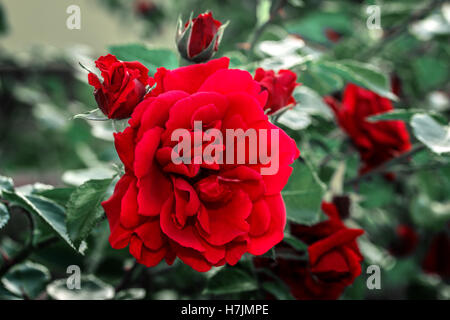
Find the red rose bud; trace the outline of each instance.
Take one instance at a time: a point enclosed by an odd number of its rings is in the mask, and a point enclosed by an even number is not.
[[[356,239],[365,232],[360,229],[351,229],[346,227],[340,219],[338,210],[334,204],[323,202],[322,209],[329,219],[312,226],[293,224],[290,229],[292,235],[308,245],[309,261],[287,258],[293,254],[278,257],[276,263],[270,263],[267,258],[257,258],[255,262],[257,267],[269,267],[273,273],[286,283],[295,298],[301,300],[326,300],[339,298],[346,287],[353,283],[354,279],[361,274],[361,263],[363,259],[358,247]],[[283,242],[277,249],[286,251],[289,246]],[[296,251],[293,256],[303,256],[302,252]]]
[[[289,70],[280,70],[277,74],[272,70],[265,70],[259,67],[255,72],[254,78],[261,86],[263,90],[267,90],[268,94],[268,99],[266,104],[264,107],[268,114],[272,114],[287,106],[294,105],[296,102],[292,95],[293,92],[298,83],[296,83],[297,75],[293,72]]]
[[[135,108],[143,98],[146,91],[146,87],[149,83],[151,79],[148,75],[148,69],[139,62],[123,62],[118,60],[115,56],[109,54],[99,58],[96,62],[96,66],[101,72],[103,79],[103,84],[95,74],[89,73],[88,78],[89,84],[95,87],[94,94],[98,106],[105,115],[111,119],[121,119],[130,117]]]
[[[428,273],[438,275],[444,278],[450,278],[450,236],[445,231],[438,234],[433,238],[429,247],[422,265],[423,270]]]
[[[150,14],[157,9],[157,8],[154,2],[150,1],[142,0],[137,0],[139,1],[135,1],[135,11],[139,14],[146,16]]]
[[[337,42],[341,39],[342,35],[334,30],[330,28],[327,28],[325,31],[325,35],[329,41],[336,43]]]
[[[395,73],[391,75],[391,85],[392,91],[395,95],[399,97],[402,96],[402,91],[403,93],[402,87],[402,83],[400,77]]]
[[[411,145],[408,132],[405,124],[401,121],[385,121],[371,122],[366,119],[371,116],[393,110],[393,106],[389,100],[380,96],[375,93],[363,88],[357,86],[353,84],[348,84],[345,90],[342,103],[329,96],[324,99],[334,112],[340,126],[348,135],[358,150],[361,158],[364,164],[360,170],[361,174],[369,171],[387,161],[411,149]]]
[[[214,19],[211,12],[199,14],[197,18],[192,19],[192,17],[183,25],[180,19],[177,30],[177,38],[176,38],[178,49],[182,57],[186,59],[197,63],[206,61],[210,59],[218,49],[224,30],[228,23],[222,25],[220,21]]]
[[[419,238],[417,232],[409,226],[401,224],[397,227],[396,232],[396,236],[394,240],[391,244],[389,250],[391,254],[397,257],[402,257],[407,256],[414,252],[417,246]]]

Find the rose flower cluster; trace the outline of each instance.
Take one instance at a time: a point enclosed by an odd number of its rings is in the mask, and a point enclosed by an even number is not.
[[[125,174],[117,184],[113,196],[103,204],[111,229],[110,243],[116,250],[128,246],[131,254],[141,263],[147,266],[154,266],[164,259],[170,264],[178,257],[197,271],[206,271],[215,266],[236,264],[245,252],[260,256],[282,240],[286,218],[285,207],[280,193],[292,171],[290,164],[300,155],[295,142],[282,131],[269,122],[264,112],[267,94],[247,71],[228,69],[229,58],[222,58],[206,63],[183,67],[173,70],[159,69],[155,75],[156,87],[137,106],[131,115],[130,126],[120,133],[115,134],[115,144],[117,152],[125,167]],[[273,175],[261,175],[261,169],[269,164],[220,164],[172,163],[171,154],[177,142],[171,140],[172,131],[183,128],[195,134],[193,125],[194,121],[202,121],[203,129],[215,128],[224,132],[228,129],[263,129],[279,131],[279,146],[279,171]],[[205,148],[210,142],[206,142],[198,148]]]
[[[99,107],[110,119],[130,118],[124,131],[114,134],[116,149],[126,171],[117,183],[113,195],[102,204],[108,219],[111,233],[109,239],[111,246],[116,249],[127,248],[138,262],[149,267],[157,265],[163,260],[171,265],[177,257],[197,271],[206,272],[214,266],[235,265],[245,253],[258,256],[275,247],[276,258],[259,257],[254,259],[255,266],[268,268],[287,284],[296,299],[335,299],[360,275],[362,258],[356,240],[365,231],[346,227],[341,220],[348,216],[349,204],[347,197],[334,197],[335,201],[322,203],[322,209],[328,219],[312,226],[291,223],[290,234],[308,246],[305,251],[295,249],[287,242],[282,242],[286,223],[286,212],[281,192],[292,172],[291,165],[300,155],[295,142],[283,131],[269,121],[271,116],[280,114],[296,104],[293,93],[297,84],[297,75],[289,70],[267,70],[257,68],[253,77],[247,70],[229,69],[229,58],[210,59],[218,49],[224,24],[214,19],[211,13],[205,13],[178,26],[177,43],[181,55],[194,64],[171,70],[160,67],[153,78],[148,76],[148,69],[138,62],[123,62],[111,55],[101,57],[95,62],[103,78],[103,83],[95,74],[89,73],[89,83],[95,88],[94,95]],[[392,110],[390,101],[366,89],[350,84],[346,87],[342,103],[331,97],[324,98],[334,112],[341,128],[347,133],[360,155],[363,164],[359,173],[364,173],[409,150],[411,146],[405,125],[399,121],[370,122],[367,117]],[[235,143],[229,146],[226,139],[217,143],[208,133],[212,128],[226,135],[228,129],[245,131],[249,129],[275,131],[278,139],[268,138],[266,147],[275,146],[279,152],[271,155],[270,161],[250,161],[250,144],[245,144],[240,151]],[[244,152],[245,162],[202,162],[195,158],[198,154],[177,154],[191,161],[173,162],[173,155],[179,153],[177,142],[172,136],[180,128],[194,138],[193,150],[205,151],[214,143],[223,155]],[[398,230],[403,243],[392,248],[392,252],[402,256],[414,251],[417,238],[406,227]],[[274,161],[278,164],[274,174],[263,174],[263,170]],[[434,257],[430,252],[424,267],[432,273]],[[305,259],[292,260],[286,252]],[[201,140],[194,140],[200,134]]]

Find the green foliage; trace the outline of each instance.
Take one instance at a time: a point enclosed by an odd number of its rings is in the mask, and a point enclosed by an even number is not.
[[[69,289],[67,285],[67,279],[62,279],[56,280],[49,284],[46,289],[47,293],[52,299],[57,300],[106,300],[114,298],[114,288],[110,285],[104,282],[96,277],[92,275],[82,276],[80,282],[80,289]]]
[[[112,179],[105,179],[101,180],[90,180],[86,182],[73,191],[67,204],[67,227],[68,233],[76,248],[79,248],[83,240],[89,235],[95,224],[101,220],[104,214],[103,209],[100,204],[105,198],[108,190],[112,182]]]
[[[150,74],[153,75],[158,67],[164,67],[168,69],[172,69],[178,67],[178,60],[176,56],[173,51],[165,49],[150,49],[143,45],[137,44],[131,44],[127,45],[113,46],[109,47],[109,52],[114,55],[119,59],[125,61],[139,61],[144,65],[150,70]]]
[[[411,121],[411,125],[413,129],[414,135],[429,148],[434,152],[439,154],[444,153],[450,152],[450,127],[441,125],[431,117],[425,114],[417,114],[412,117]]]
[[[44,290],[47,283],[50,279],[50,274],[48,270],[45,266],[35,263],[28,262],[17,265],[10,270],[1,280],[3,287],[15,296],[22,297],[29,299],[34,299]]]
[[[311,166],[303,157],[301,161],[294,162],[292,175],[282,192],[283,198],[285,202],[288,219],[296,223],[310,225],[319,222],[323,214],[320,209],[321,204],[325,191],[325,187],[318,177]]]
[[[392,93],[390,84],[386,76],[379,70],[372,65],[352,60],[344,60],[335,62],[331,61],[320,61],[316,63],[324,72],[334,74],[339,76],[346,81],[353,83],[366,88],[392,100],[396,100],[398,98]]]
[[[66,215],[65,210],[63,207],[52,201],[43,197],[35,195],[24,195],[20,193],[11,191],[3,191],[3,197],[14,204],[23,208],[37,217],[42,219],[43,222],[47,225],[60,237],[69,245],[76,250],[81,253],[85,250],[84,246],[75,247],[69,237],[67,231],[65,221]]]
[[[10,215],[8,209],[6,205],[0,202],[0,229],[1,229],[6,225],[10,218]]]
[[[209,280],[206,288],[204,294],[213,294],[217,295],[237,293],[256,290],[257,288],[257,284],[256,279],[249,274],[245,271],[238,268],[224,267],[217,271]]]
[[[262,286],[264,290],[265,290],[275,297],[276,299],[281,300],[294,300],[294,298],[290,292],[289,289],[283,282],[279,281],[275,282],[271,281],[272,282],[266,282],[262,283]]]

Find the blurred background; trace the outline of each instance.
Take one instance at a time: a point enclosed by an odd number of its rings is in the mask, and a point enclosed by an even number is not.
[[[336,60],[351,59],[377,64],[388,76],[400,99],[395,106],[403,108],[419,108],[440,113],[448,119],[449,111],[450,2],[400,0],[392,1],[332,1],[288,0],[267,27],[261,30],[255,52],[249,52],[253,47],[254,35],[263,19],[262,1],[250,0],[139,0],[36,0],[30,1],[0,0],[0,175],[13,177],[16,187],[39,183],[68,188],[78,186],[87,180],[110,177],[115,170],[110,163],[118,161],[112,142],[112,128],[110,123],[71,120],[72,116],[96,108],[93,90],[87,83],[87,73],[78,63],[92,70],[96,57],[106,54],[111,45],[142,43],[150,47],[176,50],[175,37],[176,22],[180,14],[185,21],[192,11],[196,14],[209,10],[222,22],[230,21],[217,56],[226,55],[232,57],[232,64],[252,71],[258,66],[290,66],[292,57],[275,61],[270,57],[282,56],[292,45],[300,62],[322,55]],[[392,184],[380,178],[341,191],[358,200],[352,207],[353,224],[363,228],[371,236],[359,243],[368,264],[376,263],[384,269],[383,290],[373,291],[367,289],[364,277],[359,277],[342,298],[355,299],[450,298],[449,274],[427,276],[421,269],[422,261],[433,238],[448,229],[450,218],[450,162],[448,158],[426,151],[415,156],[410,164],[399,168],[400,179]],[[358,169],[358,154],[346,152],[346,142],[337,135],[331,114],[325,108],[286,123],[285,129],[298,141],[302,151],[317,167],[321,179],[329,185],[343,161],[346,167],[344,178],[354,178]],[[89,254],[83,258],[60,244],[36,254],[32,260],[46,265],[55,278],[64,277],[68,261],[117,286],[123,272],[131,263],[127,252],[111,250],[107,242],[108,229],[105,221],[92,235]],[[195,272],[183,264],[176,264],[174,273],[161,266],[141,275],[153,290],[145,296],[156,299],[204,298],[202,291],[208,277]],[[345,84],[322,70],[307,67],[307,63],[295,69],[303,86],[312,90],[297,93],[306,110],[320,108],[322,95],[339,94]],[[27,236],[20,232],[27,222],[18,214],[0,234],[2,246],[12,255]],[[398,257],[392,249],[399,236],[398,226],[411,226],[420,238],[420,245]],[[367,29],[367,5],[381,5],[381,29]],[[66,27],[69,5],[78,5],[81,10],[81,30],[71,30]],[[440,246],[442,252],[441,263],[448,270],[450,255],[447,239]],[[243,293],[226,297],[251,298],[265,297],[264,293]],[[337,155],[330,160],[325,157],[329,154]],[[272,41],[285,41],[276,46]]]

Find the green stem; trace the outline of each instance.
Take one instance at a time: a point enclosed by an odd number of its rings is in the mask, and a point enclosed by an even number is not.
[[[417,145],[408,152],[404,153],[397,157],[389,161],[388,161],[374,169],[368,172],[357,177],[344,182],[344,186],[348,186],[355,185],[364,180],[368,178],[378,174],[383,173],[392,166],[405,160],[422,151],[427,148],[423,145]]]

